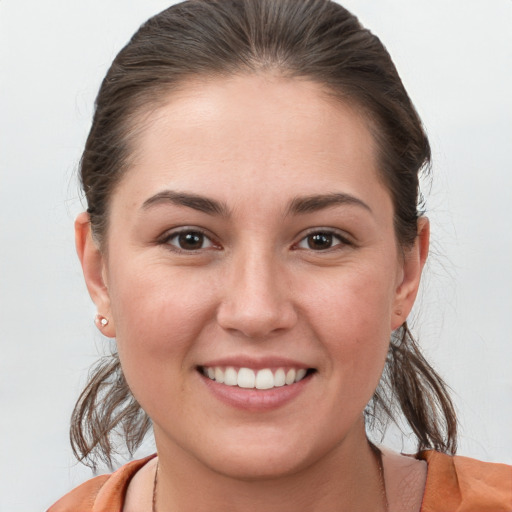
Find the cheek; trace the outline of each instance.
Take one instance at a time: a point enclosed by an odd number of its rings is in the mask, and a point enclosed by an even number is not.
[[[313,311],[315,317],[320,319],[320,324],[331,328],[334,334],[338,331],[350,330],[355,339],[360,332],[362,337],[375,329],[375,332],[390,331],[390,320],[393,307],[394,291],[395,287],[394,280],[387,277],[393,275],[392,270],[369,270],[348,267],[340,272],[329,275],[321,281],[314,282],[315,286],[310,286],[307,293],[305,307]]]
[[[135,395],[143,389],[145,393],[157,393],[162,386],[168,387],[180,381],[186,372],[192,371],[189,359],[193,353],[194,344],[201,331],[209,327],[215,309],[211,293],[203,276],[189,276],[185,279],[179,272],[169,272],[158,265],[158,271],[149,264],[143,271],[135,272],[120,266],[112,273],[111,285],[112,313],[115,321],[117,345],[124,373]]]
[[[144,340],[143,346],[154,350],[170,348],[178,349],[182,344],[186,344],[193,332],[204,324],[205,319],[213,309],[213,299],[207,276],[199,270],[195,272],[185,272],[158,263],[140,266],[144,269],[129,269],[120,267],[114,271],[112,282],[112,310],[116,323],[116,337],[123,342],[129,339],[132,344]]]
[[[366,380],[370,386],[379,379],[385,360],[391,335],[390,318],[392,313],[394,282],[383,278],[381,272],[358,270],[354,268],[334,276],[309,291],[307,305],[309,321],[318,339],[322,340],[325,349],[329,354],[333,372],[342,371],[346,385],[356,388]]]

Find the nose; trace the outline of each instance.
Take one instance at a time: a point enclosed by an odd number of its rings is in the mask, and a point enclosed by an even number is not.
[[[291,297],[290,286],[286,279],[281,263],[275,255],[261,251],[244,251],[244,253],[233,257],[229,264],[223,294],[223,299],[217,311],[217,322],[224,330],[253,339],[264,339],[292,328],[297,320],[297,314]]]

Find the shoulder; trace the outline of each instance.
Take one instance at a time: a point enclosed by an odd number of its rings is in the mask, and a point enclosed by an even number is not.
[[[74,510],[78,512],[88,512],[92,511],[97,495],[102,487],[111,477],[111,475],[102,475],[91,479],[77,487],[63,497],[50,507],[47,512],[70,512]]]
[[[428,466],[427,479],[421,512],[452,512],[456,511],[473,512],[512,512],[512,466],[501,464],[484,462],[463,456],[451,456],[433,451],[425,451],[418,454],[416,458],[427,461]]]
[[[102,475],[89,480],[74,489],[63,497],[47,510],[47,512],[106,512],[121,511],[128,486],[128,485],[136,473],[147,463],[156,456],[152,455],[145,458],[131,462],[123,466],[113,473],[109,475]]]

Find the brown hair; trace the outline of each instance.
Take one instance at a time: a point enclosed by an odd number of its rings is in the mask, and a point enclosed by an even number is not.
[[[377,143],[381,176],[393,199],[396,237],[400,247],[409,248],[416,240],[419,197],[419,173],[429,169],[430,147],[420,119],[405,90],[390,56],[378,38],[362,26],[354,16],[341,6],[329,0],[190,0],[171,7],[147,21],[117,56],[102,83],[96,102],[96,110],[81,162],[81,181],[87,200],[93,234],[101,249],[105,251],[104,236],[107,229],[109,200],[117,184],[130,164],[131,142],[136,136],[138,115],[154,108],[172,91],[194,76],[225,76],[271,70],[284,76],[306,78],[323,85],[334,96],[355,106],[367,120]],[[454,454],[456,447],[456,417],[446,386],[421,354],[405,323],[392,337],[386,366],[379,386],[365,412],[370,427],[378,417],[395,418],[397,409],[401,411],[418,439],[418,448],[433,448]],[[94,464],[95,456],[110,464],[115,450],[112,436],[117,430],[131,453],[140,444],[151,425],[150,421],[132,396],[122,373],[118,357],[115,353],[99,362],[79,399],[72,416],[71,441],[75,454],[80,460]]]

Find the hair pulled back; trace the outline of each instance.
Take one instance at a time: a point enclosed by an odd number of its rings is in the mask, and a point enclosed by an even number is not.
[[[168,95],[194,77],[224,77],[245,73],[270,72],[291,78],[305,78],[321,84],[334,97],[351,104],[364,116],[376,141],[380,173],[393,201],[396,238],[402,248],[410,247],[416,240],[419,196],[419,173],[430,168],[430,147],[420,119],[405,90],[390,56],[378,38],[360,25],[356,17],[331,0],[189,0],[166,9],[144,23],[115,59],[101,85],[92,125],[81,160],[81,182],[87,201],[93,235],[102,250],[106,250],[105,235],[108,229],[110,197],[128,168],[141,115],[163,103]],[[454,454],[456,447],[456,422],[455,413],[444,383],[422,356],[405,323],[392,337],[386,365],[380,384],[366,411],[369,425],[382,416],[393,419],[400,410],[418,438],[418,449],[431,448]],[[139,446],[152,423],[133,397],[123,376],[118,356],[114,354],[100,361],[78,401],[72,416],[71,441],[78,460],[94,464],[97,457],[111,465],[115,450],[113,435],[118,432],[131,453]]]

